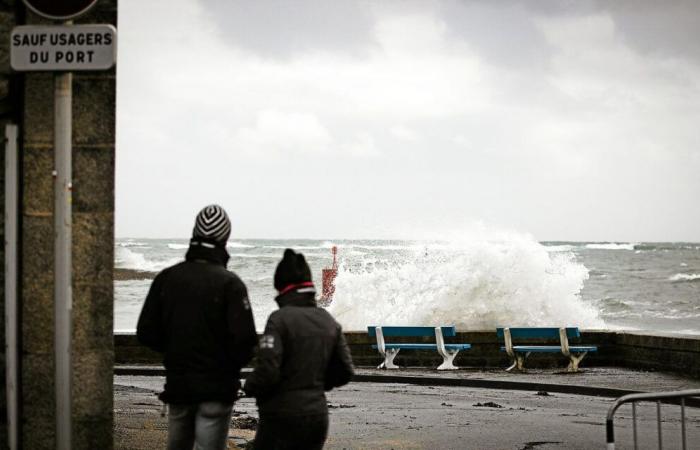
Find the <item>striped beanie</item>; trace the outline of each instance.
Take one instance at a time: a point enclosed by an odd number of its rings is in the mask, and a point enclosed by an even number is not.
[[[201,238],[224,244],[227,242],[230,235],[231,227],[230,221],[228,216],[224,209],[218,205],[213,204],[205,207],[198,213],[193,231],[193,238]]]

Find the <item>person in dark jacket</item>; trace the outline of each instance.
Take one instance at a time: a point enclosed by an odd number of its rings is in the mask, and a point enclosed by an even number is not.
[[[162,271],[154,279],[143,307],[137,326],[137,338],[143,344],[163,354],[166,373],[166,385],[160,397],[169,407],[168,450],[192,450],[194,444],[200,449],[220,450],[225,448],[233,403],[240,387],[240,369],[250,361],[257,339],[255,327],[246,287],[239,277],[225,268],[229,257],[225,247],[232,228],[226,212],[219,205],[211,205],[204,208],[197,216],[192,237],[185,261]]]
[[[325,392],[349,382],[354,371],[349,350],[340,326],[326,310],[317,306],[315,298],[316,291],[311,280],[311,273],[303,255],[287,249],[274,274],[274,287],[280,294],[275,298],[280,308],[271,314],[266,325],[265,333],[260,340],[254,371],[247,377],[244,389],[246,394],[256,397],[260,419],[254,443],[254,449],[299,449],[310,450],[323,448],[328,428],[328,411]]]

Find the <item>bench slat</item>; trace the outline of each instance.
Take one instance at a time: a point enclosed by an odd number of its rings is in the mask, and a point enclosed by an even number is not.
[[[537,338],[546,339],[559,339],[559,328],[549,327],[532,327],[528,328],[521,327],[517,328],[510,328],[511,337],[514,339],[539,339]],[[568,338],[580,338],[580,332],[578,327],[567,327],[566,330]],[[504,339],[504,327],[500,327],[496,329],[498,339]]]
[[[384,337],[435,337],[435,327],[413,326],[381,326]],[[452,337],[456,336],[456,330],[454,326],[442,326],[442,333],[444,337]],[[367,328],[369,337],[376,337],[376,326],[368,326]]]
[[[540,352],[545,353],[550,352],[552,353],[561,352],[561,346],[513,346],[513,350],[516,352]],[[570,346],[569,349],[571,353],[592,352],[596,352],[598,347],[592,346]],[[500,350],[504,351],[507,349],[503,345]]]
[[[400,343],[395,344],[385,344],[385,348],[390,349],[417,349],[436,350],[438,345],[434,344],[422,344]],[[471,348],[471,344],[445,344],[445,348],[451,350],[466,350]],[[379,347],[375,344],[371,347],[376,350]]]

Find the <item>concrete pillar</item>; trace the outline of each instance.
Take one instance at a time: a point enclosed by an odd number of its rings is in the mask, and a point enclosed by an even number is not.
[[[73,88],[73,331],[73,449],[111,449],[113,422],[112,377],[113,363],[113,283],[115,116],[116,78],[115,71],[75,73]],[[22,182],[20,238],[21,366],[21,391],[20,404],[23,419],[20,432],[24,449],[53,449],[55,444],[53,315],[53,75],[33,73],[19,76],[24,82],[17,85],[20,93],[14,107],[19,109]],[[0,100],[2,92],[2,77],[9,72],[6,56],[9,45],[8,34],[16,17],[31,24],[48,23],[25,11],[21,1],[0,2]],[[117,0],[99,0],[95,8],[75,23],[116,23]]]

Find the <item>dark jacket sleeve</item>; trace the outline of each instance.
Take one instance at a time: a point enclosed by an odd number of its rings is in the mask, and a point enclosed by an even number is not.
[[[247,395],[258,397],[263,397],[272,391],[279,382],[281,377],[280,371],[283,355],[283,344],[280,332],[274,321],[274,316],[271,316],[267,323],[264,335],[260,339],[256,359],[256,363],[253,371],[247,378],[243,389]]]
[[[155,277],[152,283],[143,306],[137,325],[137,338],[140,343],[158,352],[164,352],[166,349],[166,337],[164,333],[162,306],[162,281],[165,274],[161,273]]]
[[[244,367],[249,362],[253,355],[254,348],[257,341],[257,337],[253,315],[245,285],[238,280],[227,287],[228,304],[227,305],[227,316],[228,328],[231,340],[230,344],[231,356],[238,368]]]
[[[350,351],[341,328],[338,326],[338,335],[335,346],[328,365],[325,378],[325,390],[330,390],[335,387],[343,386],[349,382],[354,374],[354,369]]]

